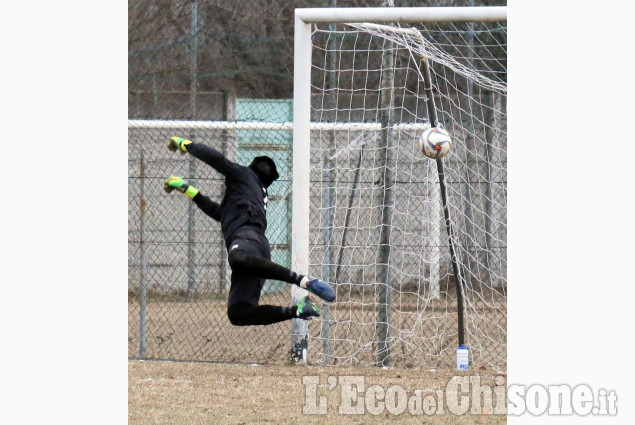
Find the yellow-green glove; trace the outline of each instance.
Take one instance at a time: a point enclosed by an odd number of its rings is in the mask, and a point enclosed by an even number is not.
[[[178,137],[172,137],[167,141],[167,146],[169,150],[175,152],[178,150],[181,154],[185,154],[187,151],[187,146],[193,143],[192,141]]]
[[[182,178],[175,176],[170,176],[164,180],[164,189],[167,193],[171,193],[175,189],[181,192],[186,194],[190,199],[193,199],[199,191],[194,187],[187,184]]]

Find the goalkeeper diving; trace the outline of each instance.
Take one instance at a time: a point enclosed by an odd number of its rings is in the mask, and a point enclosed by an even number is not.
[[[264,233],[267,227],[266,213],[268,188],[279,177],[275,162],[267,156],[256,156],[248,167],[231,162],[216,150],[206,145],[178,137],[171,137],[167,144],[169,150],[191,155],[209,165],[225,177],[225,193],[220,205],[177,176],[170,176],[164,182],[164,190],[169,193],[176,190],[185,194],[206,214],[220,223],[228,254],[228,261],[232,270],[227,313],[230,322],[235,326],[266,325],[296,318],[307,319],[321,315],[320,308],[306,296],[302,298],[297,305],[285,306],[259,305],[260,295],[266,279],[272,279],[294,284],[329,302],[335,300],[335,292],[327,283],[295,272],[271,261],[270,244]]]

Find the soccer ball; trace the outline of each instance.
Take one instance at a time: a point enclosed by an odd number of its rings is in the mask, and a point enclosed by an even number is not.
[[[420,149],[421,151],[426,157],[435,159],[444,157],[451,149],[451,138],[448,132],[442,128],[432,127],[424,131],[419,141]]]

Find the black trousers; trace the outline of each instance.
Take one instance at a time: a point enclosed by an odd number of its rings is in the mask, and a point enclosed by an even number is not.
[[[259,306],[258,304],[263,285],[267,279],[273,279],[295,284],[299,276],[290,270],[271,261],[270,245],[262,230],[258,227],[244,226],[237,231],[228,246],[228,261],[232,269],[230,293],[228,299],[228,316],[231,323],[238,326],[251,325],[263,325],[275,323],[296,317],[296,308],[265,305]]]
[[[240,302],[229,307],[227,312],[230,322],[236,326],[263,325],[267,325],[296,318],[297,306],[286,307],[267,305],[258,305],[254,306]]]

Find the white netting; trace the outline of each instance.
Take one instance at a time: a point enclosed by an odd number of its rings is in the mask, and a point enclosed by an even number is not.
[[[312,98],[311,185],[310,273],[336,284],[338,300],[328,308],[323,320],[313,321],[308,330],[313,338],[312,353],[322,350],[322,361],[343,364],[378,364],[411,367],[437,367],[454,365],[457,342],[457,307],[455,283],[443,215],[436,164],[418,152],[418,138],[429,120],[419,58],[423,54],[431,65],[433,91],[439,120],[453,137],[452,151],[444,160],[448,204],[465,301],[465,339],[475,364],[502,370],[506,368],[506,32],[505,23],[418,24],[412,29],[370,24],[318,25],[313,30]],[[342,123],[375,123],[364,126],[346,128]]]
[[[489,74],[498,74],[490,65],[494,65],[494,68],[504,66],[497,57],[490,57],[491,64],[484,58],[480,58],[483,69],[474,69],[474,63],[463,63],[432,43],[426,40],[419,29],[413,27],[405,28],[366,23],[350,23],[349,26],[365,31],[374,36],[384,38],[408,50],[411,55],[424,56],[438,64],[446,67],[455,73],[476,83],[482,87],[499,93],[503,95],[507,95],[507,83],[498,79],[490,78]],[[467,57],[475,55],[474,46],[470,46]]]

